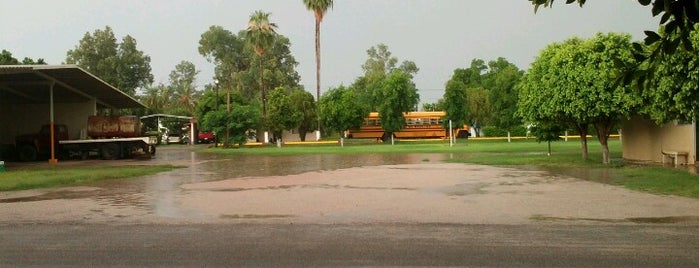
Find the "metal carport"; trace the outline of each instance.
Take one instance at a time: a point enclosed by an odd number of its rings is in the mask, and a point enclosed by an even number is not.
[[[96,114],[98,108],[111,108],[115,109],[132,108],[142,108],[146,107],[135,99],[90,73],[75,65],[0,65],[0,145],[14,144],[14,137],[21,134],[35,132],[44,124],[60,123],[68,125],[71,139],[80,138],[82,132],[87,126],[87,117]],[[55,156],[50,161],[55,162]]]

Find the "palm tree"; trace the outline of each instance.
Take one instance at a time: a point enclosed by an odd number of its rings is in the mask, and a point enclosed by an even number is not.
[[[315,43],[316,65],[316,101],[319,101],[320,95],[320,70],[321,66],[320,55],[320,25],[326,12],[328,8],[332,8],[333,4],[333,0],[303,0],[304,3],[307,9],[313,11],[315,16]],[[320,130],[320,118],[319,116],[318,127],[319,132]]]
[[[266,96],[263,81],[264,68],[263,67],[263,56],[268,48],[272,45],[275,39],[277,25],[269,21],[270,13],[266,13],[260,10],[258,10],[251,15],[247,29],[245,33],[247,42],[248,42],[253,46],[255,53],[259,56],[260,70],[260,86],[263,108],[263,119],[266,123]]]

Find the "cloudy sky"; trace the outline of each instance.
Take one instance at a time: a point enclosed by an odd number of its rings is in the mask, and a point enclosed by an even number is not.
[[[584,8],[564,4],[565,0],[558,0],[553,9],[541,9],[536,15],[528,0],[336,0],[333,9],[328,12],[321,27],[322,71],[321,91],[343,84],[348,85],[362,74],[361,66],[367,58],[366,49],[383,42],[397,59],[414,61],[420,69],[415,79],[423,102],[435,102],[443,93],[444,85],[455,69],[468,67],[472,59],[477,58],[487,61],[503,57],[525,70],[546,44],[564,40],[572,36],[589,37],[598,32],[628,32],[637,40],[643,39],[643,30],[657,30],[657,19],[652,18],[649,8],[640,6],[636,0],[606,0],[588,1]],[[43,58],[50,64],[59,64],[65,61],[67,51],[74,48],[85,33],[110,26],[119,40],[129,34],[137,40],[138,48],[151,57],[151,65],[156,83],[167,83],[168,75],[180,61],[186,60],[194,63],[201,72],[197,81],[200,88],[212,81],[214,66],[199,55],[197,49],[200,36],[212,25],[219,25],[233,32],[245,29],[252,11],[261,10],[271,13],[271,20],[279,25],[278,32],[290,38],[292,52],[299,64],[297,70],[301,77],[301,83],[309,92],[315,92],[314,17],[304,6],[301,0],[78,0],[45,1],[41,0],[0,0],[0,48],[10,51],[17,58]]]

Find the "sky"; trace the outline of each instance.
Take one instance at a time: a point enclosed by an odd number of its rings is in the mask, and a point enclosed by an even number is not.
[[[414,79],[423,103],[437,101],[444,94],[444,85],[456,68],[468,68],[472,59],[494,60],[501,56],[525,71],[545,46],[574,36],[588,38],[599,32],[623,32],[631,34],[634,40],[642,40],[644,30],[657,30],[658,19],[652,17],[650,8],[641,6],[636,0],[606,0],[588,1],[582,9],[577,5],[566,5],[564,0],[557,0],[552,8],[540,8],[536,14],[529,0],[335,0],[333,8],[328,11],[321,26],[321,93],[340,85],[349,85],[363,73],[361,66],[368,58],[366,50],[383,42],[399,61],[409,60],[415,62],[420,70]],[[197,78],[198,90],[213,82],[214,65],[198,53],[198,43],[202,34],[212,25],[217,25],[235,33],[246,28],[250,16],[256,9],[271,13],[270,20],[278,25],[277,32],[289,38],[293,55],[299,63],[297,70],[301,77],[300,83],[315,96],[315,72],[314,17],[299,0],[68,0],[55,1],[34,0],[0,0],[0,48],[10,51],[15,58],[43,58],[48,64],[62,64],[65,60],[67,51],[75,48],[86,33],[110,26],[119,41],[128,34],[136,39],[138,48],[151,58],[152,73],[156,83],[168,84],[168,75],[180,61],[191,61],[200,72]]]

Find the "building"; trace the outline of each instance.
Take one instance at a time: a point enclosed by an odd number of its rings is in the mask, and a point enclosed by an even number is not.
[[[696,126],[696,122],[680,122],[676,121],[660,125],[649,119],[641,116],[635,116],[627,120],[622,120],[622,153],[625,160],[636,162],[665,162],[674,160],[670,156],[674,157],[673,153],[678,154],[678,163],[684,164],[695,165],[697,161],[697,154],[699,143],[697,142],[698,134]]]

